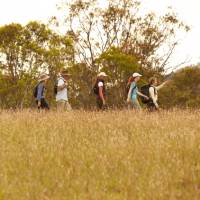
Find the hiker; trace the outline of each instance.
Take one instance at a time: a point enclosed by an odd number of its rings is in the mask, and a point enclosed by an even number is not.
[[[157,87],[158,83],[158,79],[155,77],[151,77],[149,80],[149,98],[150,98],[147,104],[147,107],[149,111],[154,111],[159,110],[158,99],[158,91],[162,88],[163,88],[165,84],[169,82],[170,81],[165,81],[165,82],[158,86]]]
[[[104,72],[102,72],[97,75],[97,79],[93,89],[96,96],[96,99],[97,107],[100,111],[101,110],[105,109],[106,103],[106,96],[105,98],[106,92],[105,83],[105,79],[107,76],[108,75]]]
[[[38,80],[39,83],[38,84],[35,88],[34,93],[34,97],[36,98],[36,102],[38,109],[40,109],[49,110],[49,106],[45,98],[46,85],[47,81],[50,77],[46,74],[41,74]]]
[[[142,76],[141,74],[137,73],[133,73],[132,77],[129,80],[128,85],[130,85],[130,87],[128,93],[127,101],[128,105],[129,108],[133,107],[134,109],[139,110],[141,109],[141,107],[137,98],[137,96],[141,96],[146,99],[150,99],[148,97],[144,95],[140,92],[138,90],[137,83],[140,79]]]
[[[60,73],[59,73],[56,83],[55,96],[56,94],[57,110],[60,111],[71,111],[72,109],[70,104],[69,103],[68,98],[67,81],[69,75],[67,71],[68,70],[64,70]]]

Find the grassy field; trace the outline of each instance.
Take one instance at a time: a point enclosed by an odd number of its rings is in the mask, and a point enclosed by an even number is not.
[[[177,199],[184,200],[200,200],[200,111],[183,111],[177,110],[168,112],[149,114],[124,111],[114,111],[100,113],[75,111],[70,113],[66,113],[60,114],[51,112],[46,114],[26,111],[17,113],[7,112],[1,112],[0,117],[0,200],[173,200]]]

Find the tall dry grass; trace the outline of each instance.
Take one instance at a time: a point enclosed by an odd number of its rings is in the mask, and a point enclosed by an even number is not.
[[[139,113],[124,111],[114,111],[100,113],[94,112],[84,112],[78,111],[62,114],[50,112],[46,114],[26,111],[22,112],[2,112],[0,115],[0,200],[173,200],[177,199],[184,200],[200,200],[200,111],[175,111],[167,112],[156,114]]]

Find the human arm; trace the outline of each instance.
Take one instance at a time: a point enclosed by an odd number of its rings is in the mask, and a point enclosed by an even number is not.
[[[137,95],[138,95],[147,99],[148,99],[150,98],[140,92],[138,91],[137,90]]]
[[[103,92],[103,86],[100,86],[99,89],[99,96],[101,99],[103,103],[104,106],[105,104],[105,100]]]
[[[163,88],[169,81],[170,80],[168,80],[164,82],[160,85],[155,88],[158,90],[159,90]]]

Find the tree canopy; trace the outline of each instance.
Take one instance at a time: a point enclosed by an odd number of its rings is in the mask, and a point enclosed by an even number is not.
[[[170,9],[160,17],[154,13],[141,14],[141,3],[134,0],[107,0],[105,6],[100,6],[99,0],[72,0],[69,2],[60,4],[60,11],[63,15],[62,21],[53,16],[50,24],[45,24],[33,21],[24,26],[14,23],[0,27],[0,106],[4,108],[20,108],[33,106],[34,102],[32,92],[34,87],[37,83],[37,78],[40,73],[44,71],[50,74],[51,79],[48,84],[48,90],[47,97],[52,105],[54,104],[53,87],[55,83],[57,73],[63,68],[67,68],[72,77],[68,80],[69,86],[70,99],[74,107],[90,108],[93,104],[91,101],[94,99],[92,93],[92,88],[95,81],[96,74],[103,70],[109,75],[108,86],[109,106],[123,106],[126,98],[125,87],[127,80],[132,73],[136,71],[142,73],[144,77],[140,84],[147,82],[148,78],[155,75],[163,79],[165,75],[165,70],[170,58],[178,44],[177,32],[187,32],[190,28],[180,20],[176,14]],[[63,28],[66,30],[66,34],[61,34],[55,30]],[[188,93],[183,95],[192,95],[188,89]],[[179,103],[173,101],[172,105]],[[166,97],[170,96],[166,92]],[[186,77],[180,76],[186,80]],[[178,82],[178,74],[176,80]],[[164,100],[165,104],[168,102]]]

